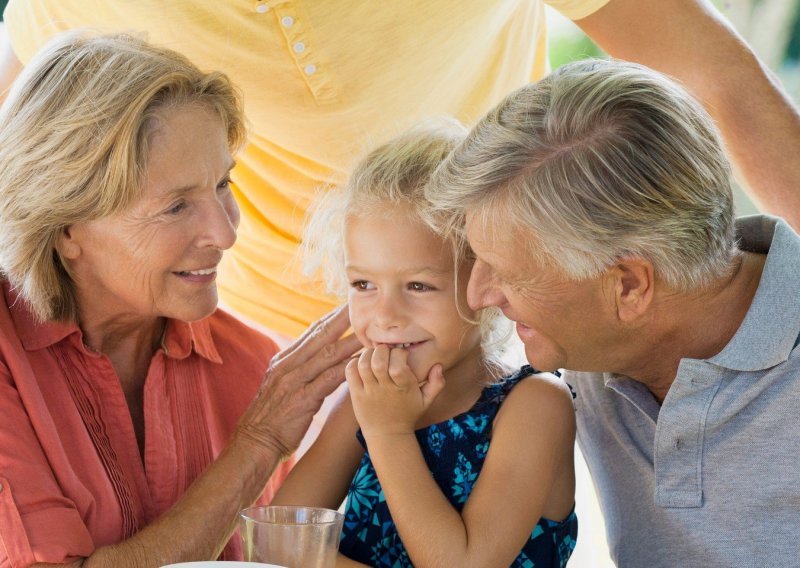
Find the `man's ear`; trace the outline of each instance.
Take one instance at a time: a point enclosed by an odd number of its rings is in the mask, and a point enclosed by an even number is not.
[[[652,263],[648,260],[636,257],[620,259],[607,273],[613,293],[618,317],[622,322],[630,322],[635,320],[645,313],[653,301],[654,291],[654,271]]]
[[[63,259],[70,260],[74,260],[80,256],[81,252],[81,248],[75,233],[74,225],[63,228],[57,239],[56,248],[59,254]]]

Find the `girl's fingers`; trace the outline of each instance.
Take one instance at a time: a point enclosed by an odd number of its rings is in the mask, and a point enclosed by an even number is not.
[[[347,364],[345,370],[345,377],[351,392],[359,392],[364,390],[364,386],[358,367],[358,359],[353,357]]]
[[[390,354],[387,366],[388,374],[395,385],[401,388],[405,388],[415,386],[417,381],[413,374],[408,366],[408,351],[404,349],[393,349]]]
[[[370,365],[371,371],[376,380],[379,384],[386,385],[392,381],[388,371],[389,360],[391,351],[389,347],[385,345],[380,345],[374,349],[370,361]]]
[[[445,381],[441,364],[436,364],[431,369],[425,382],[421,385],[421,389],[423,397],[426,401],[431,401],[437,397],[440,392],[445,388]]]
[[[377,384],[377,380],[372,371],[371,361],[375,349],[365,349],[358,358],[357,365],[358,373],[365,389],[373,385]]]

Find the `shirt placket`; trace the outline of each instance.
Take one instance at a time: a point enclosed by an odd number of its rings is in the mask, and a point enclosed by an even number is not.
[[[293,60],[299,75],[305,83],[317,103],[332,101],[336,96],[336,91],[325,63],[321,60],[318,47],[314,43],[310,29],[307,15],[297,3],[289,0],[254,0],[254,9],[257,14],[264,19],[273,18],[277,20],[278,28],[283,36],[290,56]]]
[[[669,508],[691,508],[703,506],[702,464],[707,416],[711,403],[720,386],[724,370],[702,361],[684,359],[679,366],[678,373],[659,415],[655,436],[654,459],[656,490],[655,500],[657,506]]]

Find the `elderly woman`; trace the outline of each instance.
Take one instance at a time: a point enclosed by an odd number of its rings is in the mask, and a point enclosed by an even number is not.
[[[274,343],[216,308],[215,272],[224,250],[234,244],[239,213],[231,191],[232,154],[245,138],[239,98],[227,79],[219,73],[203,73],[178,54],[123,36],[87,39],[72,34],[49,45],[19,78],[0,114],[0,264],[3,294],[0,309],[0,567],[68,562],[88,566],[156,566],[182,560],[238,556],[235,543],[228,546],[238,511],[264,496],[268,476],[295,449],[322,399],[342,381],[345,361],[358,346],[356,338],[338,339],[348,328],[347,314],[336,312],[321,321],[284,353],[274,357]]]
[[[761,216],[734,220],[729,167],[712,119],[679,86],[649,70],[619,61],[573,63],[544,80],[515,92],[487,115],[441,167],[428,195],[464,232],[477,257],[467,290],[470,307],[499,306],[516,324],[530,362],[541,369],[566,368],[565,379],[576,388],[578,439],[598,489],[612,555],[618,566],[797,566],[797,535],[800,531],[800,420],[800,239],[783,220]]]

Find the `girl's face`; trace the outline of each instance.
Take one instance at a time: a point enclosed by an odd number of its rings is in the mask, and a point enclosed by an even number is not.
[[[450,245],[425,226],[409,209],[393,207],[391,215],[351,215],[346,218],[344,240],[345,265],[350,288],[348,294],[351,323],[357,337],[367,347],[375,347],[381,344],[408,349],[408,364],[419,381],[425,380],[434,364],[441,363],[445,372],[459,372],[459,365],[470,366],[480,354],[480,334],[477,325],[466,322],[458,313],[456,302],[465,307],[465,315],[473,315],[466,306],[465,295],[469,272],[469,266],[462,267],[456,280],[453,255]]]

